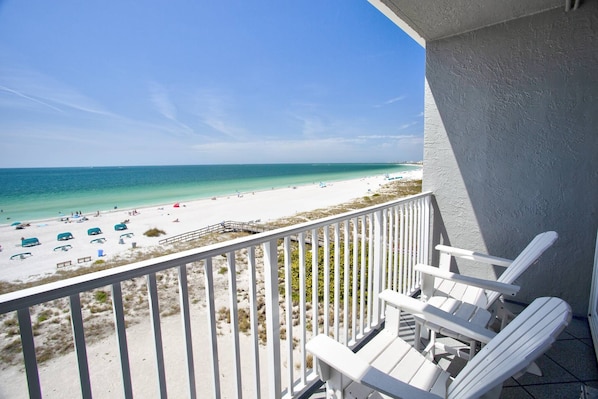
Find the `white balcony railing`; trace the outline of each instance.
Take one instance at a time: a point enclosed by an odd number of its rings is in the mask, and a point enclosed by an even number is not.
[[[82,305],[83,294],[104,288],[111,304],[116,370],[112,378],[117,380],[124,397],[172,396],[207,397],[298,397],[319,381],[305,350],[306,341],[315,334],[325,333],[350,346],[356,345],[379,327],[384,317],[377,296],[381,290],[388,287],[409,294],[419,289],[419,277],[413,271],[414,264],[428,261],[431,211],[429,192],[419,195],[348,213],[106,270],[0,296],[0,314],[16,311],[18,322],[29,397],[41,397],[45,390],[44,368],[38,366],[32,309],[50,301],[62,300],[70,317],[74,349],[73,368],[78,370],[78,378],[74,375],[77,397],[106,396],[102,374],[96,375],[101,356],[90,356],[94,343],[86,344],[86,326],[92,325],[95,315]],[[151,373],[139,372],[140,363],[148,364],[135,348],[142,336],[128,324],[131,303],[140,300],[139,291],[133,300],[128,282],[141,280],[144,288],[143,298],[149,305],[147,329],[151,330]],[[165,279],[177,280],[178,316],[167,316],[160,310],[163,299],[162,284]],[[163,333],[166,321],[180,316],[183,331]],[[66,382],[60,382],[65,391],[63,397],[73,394]],[[170,359],[176,352],[181,354],[177,361]]]

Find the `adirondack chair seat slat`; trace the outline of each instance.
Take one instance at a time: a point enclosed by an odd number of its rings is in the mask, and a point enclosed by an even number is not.
[[[394,336],[392,343],[384,348],[375,358],[371,359],[371,354],[379,350],[379,345],[373,340],[364,346],[356,355],[368,363],[373,367],[382,372],[412,386],[426,391],[439,390],[438,384],[441,392],[446,390],[445,386],[450,374],[442,369],[434,363],[428,361],[416,350],[406,342]],[[363,385],[357,382],[352,382],[344,389],[348,397],[364,398],[375,392],[372,388]],[[364,357],[361,353],[364,349],[369,353]],[[379,335],[385,333],[382,331]]]
[[[482,327],[486,327],[493,315],[485,309],[466,303],[459,301],[453,298],[445,297],[432,297],[427,303],[430,305],[452,314],[464,320]],[[415,316],[416,322],[427,328],[434,330],[441,334],[452,336],[456,339],[464,341],[469,341],[470,337],[464,336],[453,332],[449,329],[444,328],[443,326],[428,322]]]

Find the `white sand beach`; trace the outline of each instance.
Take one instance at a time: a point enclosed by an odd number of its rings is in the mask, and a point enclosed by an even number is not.
[[[13,282],[34,280],[56,272],[58,267],[76,268],[88,265],[98,259],[106,260],[114,256],[123,256],[135,245],[138,250],[146,250],[157,245],[160,239],[195,230],[227,220],[243,222],[259,220],[264,222],[302,212],[331,206],[371,194],[386,182],[383,175],[373,177],[328,183],[325,188],[315,184],[264,191],[251,192],[212,199],[204,199],[179,203],[179,207],[174,207],[174,203],[134,209],[118,209],[105,212],[86,214],[79,218],[69,218],[69,222],[61,221],[57,218],[49,220],[22,222],[30,224],[26,228],[17,230],[14,226],[0,225],[0,256],[1,280]],[[21,246],[21,238],[38,238],[41,245],[25,248]],[[157,228],[167,233],[161,237],[146,237],[143,233],[152,228]],[[403,173],[403,179],[421,179],[421,169]],[[57,235],[69,231],[75,238],[65,241],[57,241]],[[115,232],[114,225],[127,221],[127,230]],[[102,235],[89,236],[87,230],[96,227],[101,229]],[[90,243],[97,238],[106,239],[103,243]],[[121,234],[133,233],[133,235],[120,240]],[[23,258],[15,256],[22,253],[31,253]],[[62,246],[69,246],[67,250],[55,249]],[[71,262],[71,266],[56,266],[65,263]],[[104,256],[97,256],[100,249]]]
[[[260,220],[264,222],[316,209],[329,207],[371,194],[387,182],[382,175],[368,178],[336,182],[323,187],[317,184],[243,194],[239,196],[222,197],[180,203],[178,208],[168,203],[151,207],[103,212],[99,216],[85,215],[88,221],[67,223],[56,219],[33,222],[24,230],[16,230],[14,226],[0,226],[0,243],[3,249],[0,253],[1,279],[12,282],[35,280],[56,272],[58,263],[71,261],[72,265],[66,268],[86,267],[98,259],[108,259],[115,256],[122,257],[133,251],[148,250],[157,247],[159,239],[191,231],[227,220],[242,222]],[[127,330],[135,397],[151,398],[159,396],[156,378],[153,344],[146,303],[140,305],[141,313],[126,316],[130,325]],[[87,344],[92,387],[95,397],[122,397],[118,352],[113,334]],[[169,397],[188,397],[180,317],[175,314],[161,319]],[[51,398],[81,397],[75,355],[72,351],[43,362],[39,370],[44,397]],[[202,345],[208,332],[205,306],[198,301],[192,306],[191,313],[198,397],[212,397],[211,370],[205,365],[209,355],[207,345]],[[0,398],[28,398],[25,374],[22,365],[5,365],[0,365]],[[67,312],[47,304],[54,320],[44,322],[35,343],[49,339],[51,329],[57,329],[58,323],[68,336],[70,325]],[[220,359],[230,358],[230,331],[225,323],[218,327]],[[234,372],[221,368],[222,397],[234,397]],[[253,364],[245,362],[242,366],[244,396],[253,397]],[[97,313],[92,316],[113,330],[111,309],[108,305],[103,313]],[[42,245],[27,248],[20,247],[21,238],[37,237]],[[164,230],[166,235],[159,238],[146,237],[143,233],[152,227]],[[404,180],[421,179],[421,169],[402,174]],[[57,241],[57,235],[68,231],[75,237],[67,241]],[[104,234],[88,237],[87,230],[98,226]],[[226,276],[216,276],[214,284],[218,293],[218,284],[226,285]],[[113,226],[127,220],[128,230],[115,231]],[[249,348],[251,344],[249,337],[241,335],[241,346]],[[30,251],[31,256],[10,260],[12,255]],[[120,236],[125,233],[135,234],[120,244]],[[63,245],[72,245],[68,251],[53,249]],[[2,335],[2,345],[15,338]],[[100,237],[107,239],[101,244],[89,242]],[[216,308],[227,301],[227,297],[218,299]],[[78,263],[79,258],[90,257],[89,261]],[[173,289],[172,303],[179,301]],[[6,323],[6,317],[3,322],[6,330],[14,327]],[[237,290],[245,290],[244,283],[240,282]],[[86,329],[92,327],[93,321],[86,322]],[[239,272],[238,279],[244,279],[246,275]],[[267,381],[263,380],[263,389],[267,390]],[[160,307],[169,306],[161,299]],[[100,248],[105,256],[97,256]],[[263,358],[262,368],[268,364]],[[190,281],[199,276],[190,276]]]

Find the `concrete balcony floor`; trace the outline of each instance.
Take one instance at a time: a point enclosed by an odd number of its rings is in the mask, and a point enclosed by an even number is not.
[[[526,374],[516,380],[512,378],[505,383],[500,397],[506,399],[517,398],[525,399],[554,398],[598,398],[598,370],[597,361],[593,346],[589,325],[586,318],[573,317],[570,324],[550,349],[536,361],[544,374],[542,377]],[[516,313],[518,305],[510,304]],[[582,397],[582,387],[587,392]]]
[[[536,361],[543,372],[543,377],[527,374],[516,380],[512,378],[505,382],[500,399],[591,399],[598,398],[598,368],[596,356],[594,350],[589,326],[586,318],[573,317],[570,324],[550,349]],[[437,353],[436,359],[441,366],[456,374],[465,363],[459,359],[455,361],[447,354]],[[404,327],[402,330],[403,340],[413,343],[413,319],[408,316],[403,316]],[[509,303],[509,307],[516,315],[524,308],[520,305]],[[315,398],[325,398],[324,387],[310,397]],[[446,337],[438,340],[448,340]]]

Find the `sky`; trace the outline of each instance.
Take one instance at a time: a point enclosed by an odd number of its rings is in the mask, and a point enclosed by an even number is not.
[[[268,163],[390,162],[415,161],[423,159],[424,50],[366,0],[312,0],[290,1],[256,0],[173,0],[165,1],[101,0],[0,0],[0,168],[18,167],[104,166]]]

